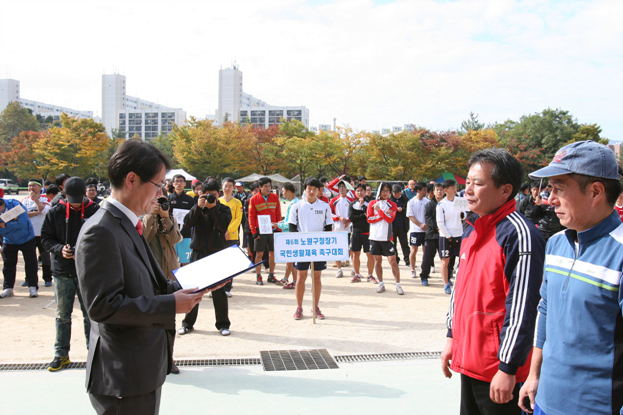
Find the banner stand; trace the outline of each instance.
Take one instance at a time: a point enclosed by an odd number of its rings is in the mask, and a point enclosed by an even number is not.
[[[316,284],[315,283],[315,275],[314,262],[311,262],[312,283],[312,296],[313,312],[312,310],[313,318],[313,324],[316,324],[316,306],[318,306],[314,303],[316,302],[315,297]]]

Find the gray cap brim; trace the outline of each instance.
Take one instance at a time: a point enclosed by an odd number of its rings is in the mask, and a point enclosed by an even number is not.
[[[555,166],[549,166],[545,167],[534,172],[528,175],[531,179],[539,179],[551,177],[568,174],[571,174],[572,172],[566,169]]]

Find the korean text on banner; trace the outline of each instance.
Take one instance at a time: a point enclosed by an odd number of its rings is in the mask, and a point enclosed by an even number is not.
[[[275,233],[275,262],[279,263],[296,262],[315,262],[345,260],[349,259],[348,240],[348,232],[326,232],[300,233]]]

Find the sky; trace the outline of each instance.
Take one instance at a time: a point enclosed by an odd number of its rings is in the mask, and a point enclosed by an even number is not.
[[[20,80],[21,97],[101,114],[101,74],[121,73],[127,77],[127,94],[178,108],[199,119],[215,112],[218,104],[218,71],[236,63],[243,74],[243,91],[276,106],[306,106],[310,113],[310,126],[333,123],[367,131],[411,124],[435,130],[456,130],[472,111],[485,123],[501,122],[553,108],[567,110],[581,123],[601,125],[603,137],[623,142],[623,4],[620,0],[566,1],[528,0],[297,0],[159,1],[106,0],[10,1],[0,1],[0,77]]]

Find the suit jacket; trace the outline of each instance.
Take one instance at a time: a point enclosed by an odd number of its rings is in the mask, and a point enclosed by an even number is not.
[[[172,364],[172,352],[165,329],[175,329],[175,300],[172,294],[179,286],[165,277],[149,248],[125,214],[109,202],[104,202],[100,210],[83,225],[79,235],[76,250],[76,264],[79,287],[91,322],[90,343],[87,362],[86,386],[88,393],[122,397],[134,396],[151,392],[163,384]]]

